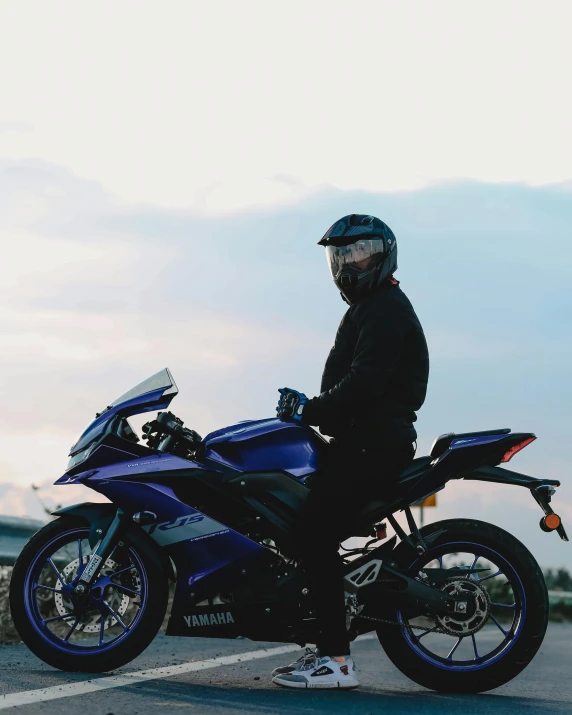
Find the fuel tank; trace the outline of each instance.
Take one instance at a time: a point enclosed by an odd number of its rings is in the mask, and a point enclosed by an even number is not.
[[[321,456],[328,443],[318,434],[310,428],[272,418],[264,420],[242,422],[210,433],[204,440],[205,456],[227,467],[243,472],[266,471],[284,471],[301,480],[318,469]]]

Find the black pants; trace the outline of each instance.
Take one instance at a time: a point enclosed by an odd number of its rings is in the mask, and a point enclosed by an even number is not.
[[[322,655],[336,656],[349,655],[350,647],[346,625],[346,619],[342,561],[339,552],[340,541],[348,524],[353,521],[352,517],[370,500],[387,498],[393,492],[398,475],[411,463],[414,456],[413,446],[389,447],[384,450],[365,450],[338,444],[329,446],[326,468],[314,476],[309,496],[301,513],[296,535],[299,550],[313,602],[319,635],[317,646]]]

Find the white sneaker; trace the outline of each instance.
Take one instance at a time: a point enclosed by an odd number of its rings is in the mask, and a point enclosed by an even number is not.
[[[298,688],[318,688],[322,689],[331,688],[350,689],[359,687],[354,660],[347,655],[344,661],[339,662],[333,661],[329,656],[316,658],[314,663],[303,663],[295,670],[288,673],[279,674],[273,677],[272,682],[283,687]]]
[[[278,675],[289,674],[299,669],[304,665],[313,665],[319,657],[316,650],[306,647],[304,653],[296,660],[289,665],[275,668],[271,674],[273,678]]]

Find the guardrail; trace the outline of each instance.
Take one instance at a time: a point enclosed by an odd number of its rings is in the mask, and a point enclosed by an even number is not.
[[[24,546],[31,536],[37,531],[44,526],[44,522],[34,519],[15,517],[4,515],[0,515],[0,566],[8,566],[13,565]]]

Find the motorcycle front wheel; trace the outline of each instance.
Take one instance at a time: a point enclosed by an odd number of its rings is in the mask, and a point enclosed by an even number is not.
[[[15,564],[10,585],[10,606],[14,624],[23,641],[35,655],[48,664],[65,671],[88,672],[111,671],[132,661],[150,644],[160,628],[167,608],[168,594],[167,577],[146,552],[125,546],[117,547],[106,561],[86,600],[81,604],[74,595],[73,586],[91,556],[92,550],[89,543],[89,526],[83,521],[64,516],[52,521],[34,535],[26,545]]]
[[[394,552],[395,561],[413,578],[427,582],[425,568],[479,570],[464,576],[457,571],[439,587],[450,594],[462,594],[466,599],[466,611],[442,617],[410,617],[405,610],[396,610],[395,617],[396,625],[384,625],[378,631],[379,640],[387,655],[398,669],[413,681],[427,688],[444,692],[478,693],[497,688],[514,678],[532,661],[542,642],[547,628],[549,604],[546,586],[539,566],[525,546],[509,533],[493,525],[475,520],[459,519],[433,523],[420,530],[424,538],[442,530],[423,555],[417,554],[403,542]]]

